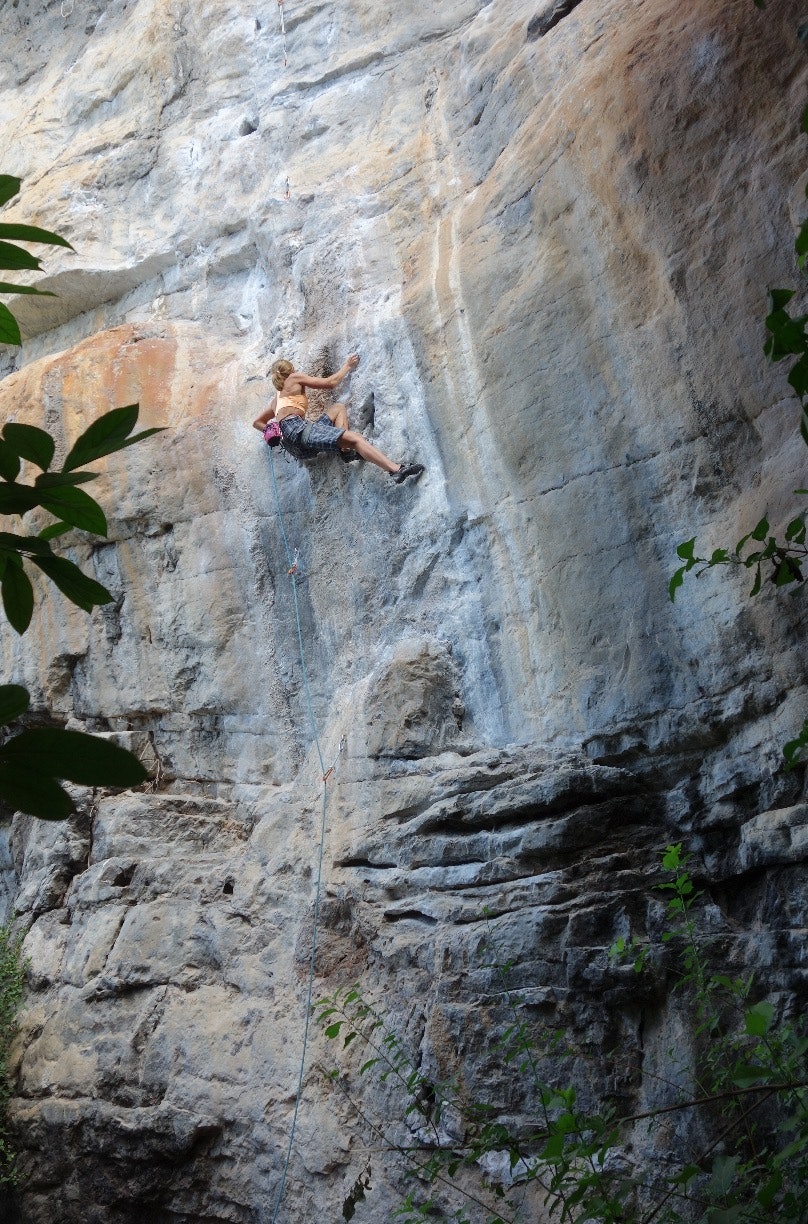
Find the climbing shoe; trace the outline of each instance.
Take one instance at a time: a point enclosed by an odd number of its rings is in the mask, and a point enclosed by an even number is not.
[[[400,484],[409,478],[418,479],[425,470],[424,465],[417,463],[402,465],[398,472],[390,473],[395,483]]]

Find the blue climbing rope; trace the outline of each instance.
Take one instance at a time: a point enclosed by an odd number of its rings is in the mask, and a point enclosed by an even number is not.
[[[270,450],[271,461],[270,467],[279,520],[288,566],[288,573],[292,583],[299,652],[304,691],[315,744],[323,777],[323,796],[311,950],[306,1001],[305,1019],[299,1076],[287,1149],[280,1186],[271,1224],[275,1224],[283,1199],[294,1139],[302,1089],[308,1041],[318,928],[323,856],[326,826],[327,792],[327,780],[333,768],[326,770],[321,750],[317,725],[314,713],[305,659],[297,586],[297,553],[292,554],[284,523],[274,465],[274,458]]]

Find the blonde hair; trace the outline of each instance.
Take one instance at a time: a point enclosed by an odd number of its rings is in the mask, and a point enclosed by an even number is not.
[[[289,375],[293,372],[294,368],[293,364],[289,361],[285,359],[280,359],[273,363],[270,371],[272,383],[277,390],[282,390],[285,382]]]

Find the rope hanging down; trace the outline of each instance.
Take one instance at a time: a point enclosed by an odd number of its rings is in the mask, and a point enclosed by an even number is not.
[[[290,1163],[302,1090],[312,1005],[312,994],[317,943],[323,858],[326,827],[327,784],[345,744],[344,736],[340,742],[339,750],[333,764],[326,769],[320,745],[318,730],[313,708],[304,653],[297,585],[299,557],[298,550],[291,550],[284,523],[274,465],[274,458],[271,453],[270,465],[273,487],[292,589],[297,630],[299,654],[306,702],[322,776],[322,808],[311,949],[306,1000],[305,1019],[300,1066],[295,1101],[285,1160],[277,1199],[270,1224],[276,1224],[284,1194],[287,1175]]]
[[[312,700],[305,658],[297,585],[299,561],[299,549],[291,549],[284,522],[274,464],[274,457],[270,451],[270,466],[274,495],[287,563],[287,570],[292,586],[299,655],[305,698],[322,777],[322,804],[310,958],[306,996],[304,1028],[299,1072],[289,1136],[278,1193],[270,1223],[276,1224],[283,1200],[294,1140],[303,1085],[312,1007],[312,995],[317,944],[327,808],[328,781],[345,746],[345,738],[341,739],[338,752],[332,765],[327,769],[322,753]],[[288,67],[288,55],[283,0],[277,0],[284,57],[284,67]],[[290,200],[290,184],[287,176],[285,198]]]

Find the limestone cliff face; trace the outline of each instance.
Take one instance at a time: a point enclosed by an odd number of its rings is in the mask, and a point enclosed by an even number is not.
[[[711,546],[738,537],[764,508],[779,523],[806,476],[784,373],[761,357],[766,286],[795,283],[791,237],[803,200],[799,121],[807,76],[791,0],[759,14],[748,0],[584,0],[551,26],[552,4],[458,0],[412,7],[359,0],[284,4],[287,64],[275,0],[17,2],[2,11],[3,170],[23,176],[19,217],[63,232],[77,252],[48,254],[46,282],[59,296],[19,306],[26,342],[0,385],[3,417],[44,424],[67,443],[103,409],[139,400],[143,421],[169,430],[107,461],[98,494],[111,520],[108,544],[66,536],[66,549],[118,595],[90,619],[48,594],[24,640],[3,633],[4,676],[29,685],[37,706],[128,743],[152,762],[153,784],[136,794],[87,798],[69,828],[16,819],[3,844],[7,905],[23,916],[31,965],[14,1112],[30,1177],[19,1205],[23,1221],[269,1221],[281,1174],[300,1057],[322,794],[297,651],[297,629],[267,450],[249,423],[272,393],[266,369],[282,353],[311,371],[332,371],[354,349],[363,359],[347,390],[352,421],[388,454],[427,463],[419,485],[399,488],[368,464],[274,462],[286,530],[299,555],[301,614],[312,705],[330,778],[316,995],[353,980],[385,1004],[428,1074],[453,1076],[517,1116],[528,1107],[486,1052],[507,1019],[485,945],[489,923],[539,1018],[566,1025],[593,1059],[581,1082],[608,1083],[625,1104],[653,1102],[666,1049],[689,1040],[658,982],[645,993],[604,955],[615,935],[654,929],[661,906],[653,891],[659,847],[675,838],[695,848],[727,962],[753,969],[789,1010],[800,996],[806,815],[799,777],[779,772],[779,746],[803,721],[807,696],[801,603],[745,600],[745,580],[708,576],[668,603],[675,544],[694,533]],[[323,1076],[333,1052],[313,1041],[281,1220],[335,1219],[377,1139],[355,1112],[394,1116],[392,1093],[360,1080],[347,1097]],[[395,1163],[374,1159],[374,1184],[355,1218],[382,1222],[399,1192]],[[653,1160],[648,1136],[638,1136],[632,1160]]]

